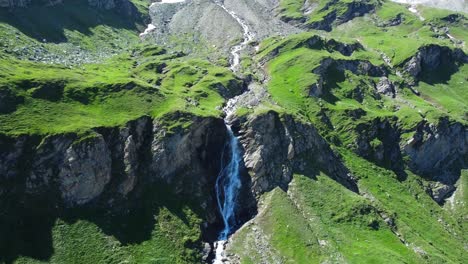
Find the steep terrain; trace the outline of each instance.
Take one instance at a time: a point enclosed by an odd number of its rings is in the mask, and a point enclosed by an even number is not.
[[[468,76],[468,19],[462,3],[437,9],[411,2],[407,5],[387,1],[333,0],[185,0],[33,1],[0,1],[0,209],[0,263],[392,263],[467,263],[468,121]]]

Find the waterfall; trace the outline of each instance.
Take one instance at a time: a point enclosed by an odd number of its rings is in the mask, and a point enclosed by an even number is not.
[[[243,158],[239,140],[235,136],[230,126],[227,121],[234,113],[236,108],[239,96],[236,96],[228,101],[223,110],[226,116],[225,123],[229,138],[222,155],[221,160],[221,170],[217,178],[215,187],[217,203],[224,225],[218,237],[218,241],[214,243],[215,249],[215,258],[213,261],[214,264],[222,264],[226,259],[224,253],[228,238],[237,224],[236,215],[237,198],[241,187],[240,169],[243,162]],[[233,47],[230,52],[232,57],[230,61],[230,67],[231,71],[236,72],[240,66],[240,57],[241,51],[245,49],[248,43],[254,39],[255,35],[250,29],[247,23],[233,11],[228,9],[221,0],[214,0],[214,2],[230,15],[242,27],[243,33],[243,41]],[[227,164],[224,164],[226,158],[228,159]]]
[[[219,174],[216,183],[216,193],[218,206],[223,220],[224,228],[220,233],[218,239],[222,241],[227,240],[228,236],[231,232],[233,226],[237,225],[235,214],[237,197],[241,186],[240,173],[240,167],[242,160],[242,155],[239,146],[239,141],[234,135],[229,125],[226,125],[228,133],[229,139],[227,146],[225,148],[222,159],[223,161],[225,153],[229,154],[229,161],[224,167],[222,163],[222,169]]]

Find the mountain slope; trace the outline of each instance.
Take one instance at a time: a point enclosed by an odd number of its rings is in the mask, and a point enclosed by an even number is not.
[[[110,4],[67,0],[48,3],[33,1],[27,6],[0,8],[0,263],[193,263],[221,261],[232,263],[466,263],[467,219],[466,201],[468,148],[467,107],[468,58],[466,43],[468,24],[466,14],[419,5],[403,5],[389,1],[254,0],[233,1],[192,0],[182,1],[114,1]],[[243,159],[237,172],[241,182],[229,241],[216,243],[224,224],[216,188],[221,169],[233,157],[225,151],[232,146],[229,128],[237,138]],[[124,17],[122,10],[134,10]]]

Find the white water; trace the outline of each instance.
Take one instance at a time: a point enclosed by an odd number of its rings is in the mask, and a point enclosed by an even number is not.
[[[231,51],[232,58],[230,62],[231,65],[230,68],[232,71],[236,71],[240,63],[240,52],[244,49],[245,49],[248,43],[254,39],[255,35],[253,32],[251,32],[249,27],[247,23],[233,11],[226,8],[225,5],[218,0],[216,0],[215,3],[222,8],[234,18],[242,28],[243,30],[243,41],[237,45],[232,48]]]
[[[237,224],[236,215],[237,196],[241,187],[240,168],[243,162],[243,158],[239,140],[235,136],[230,126],[227,121],[234,113],[239,96],[229,99],[223,110],[225,114],[225,123],[229,138],[229,141],[221,159],[223,162],[225,153],[229,155],[229,160],[225,167],[222,163],[222,169],[218,176],[216,183],[216,193],[218,206],[222,217],[224,226],[218,237],[218,241],[214,243],[215,249],[215,258],[213,261],[214,264],[222,264],[226,260],[225,251],[229,236]],[[233,18],[239,23],[243,30],[243,41],[233,47],[230,52],[232,57],[230,60],[230,68],[233,72],[237,71],[240,64],[241,51],[245,49],[248,43],[254,39],[255,35],[250,29],[247,23],[233,11],[228,9],[220,0],[215,0],[215,3],[228,13]]]
[[[227,165],[221,164],[222,169],[217,178],[216,184],[215,189],[216,187],[217,204],[221,214],[224,226],[223,230],[219,234],[218,240],[215,244],[216,248],[216,255],[214,263],[222,263],[224,250],[228,237],[231,233],[233,228],[237,225],[236,214],[237,199],[241,186],[240,171],[240,167],[243,161],[243,158],[241,150],[239,146],[240,144],[238,140],[235,136],[230,126],[226,124],[229,140],[228,144],[226,145],[221,158],[222,162],[225,159],[224,155],[229,155]]]
[[[242,153],[239,147],[239,142],[233,133],[229,125],[226,125],[229,138],[229,141],[224,151],[223,156],[228,154],[229,160],[226,165],[222,164],[222,169],[218,176],[216,183],[216,190],[218,206],[220,210],[223,219],[224,227],[219,236],[219,240],[226,240],[232,229],[232,227],[236,225],[235,210],[236,208],[237,196],[241,186],[240,175],[240,166],[243,161]]]

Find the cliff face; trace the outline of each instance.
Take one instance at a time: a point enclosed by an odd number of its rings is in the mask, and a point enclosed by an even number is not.
[[[147,117],[143,117],[128,123],[123,128],[98,128],[89,136],[80,137],[75,134],[65,134],[42,137],[36,136],[23,136],[16,138],[2,136],[0,140],[0,174],[2,202],[8,202],[7,196],[13,197],[49,195],[53,199],[49,202],[70,208],[80,206],[91,202],[96,206],[109,206],[110,201],[127,197],[139,186],[159,181],[173,185],[177,192],[206,200],[212,190],[219,167],[219,162],[211,158],[221,156],[226,133],[222,120],[213,118],[202,118],[187,116],[185,120],[190,124],[188,128],[176,127],[170,131],[163,125]]]
[[[311,124],[304,124],[287,115],[280,117],[278,113],[271,111],[268,113],[251,118],[242,121],[239,133],[240,139],[245,149],[244,162],[252,177],[252,191],[258,195],[271,190],[279,186],[286,189],[292,178],[293,173],[301,173],[315,171],[320,169],[328,172],[331,177],[351,190],[358,192],[356,183],[340,160],[333,152],[328,144]]]

